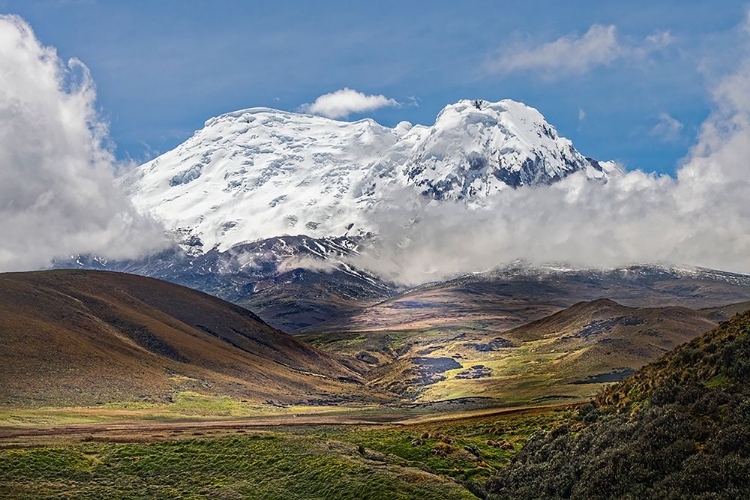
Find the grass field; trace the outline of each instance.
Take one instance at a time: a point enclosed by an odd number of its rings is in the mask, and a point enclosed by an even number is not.
[[[14,428],[29,428],[71,425],[140,422],[204,422],[246,419],[280,419],[313,417],[318,418],[330,417],[344,419],[351,415],[365,421],[371,412],[383,418],[389,411],[387,406],[368,404],[331,405],[286,405],[275,403],[261,404],[257,402],[240,400],[235,398],[185,391],[175,395],[172,403],[125,402],[83,407],[56,407],[16,408],[0,407],[0,436],[3,429]],[[418,409],[392,409],[393,416],[389,420],[396,420],[423,413]]]
[[[22,444],[0,441],[0,498],[262,498],[267,499],[352,498],[414,498],[469,499],[482,489],[485,481],[500,467],[504,466],[530,434],[554,426],[570,414],[570,409],[530,409],[501,415],[484,416],[404,425],[356,426],[328,425],[257,428],[167,428],[135,430],[116,437],[112,434],[82,435],[67,440],[63,435],[47,437],[46,441]]]

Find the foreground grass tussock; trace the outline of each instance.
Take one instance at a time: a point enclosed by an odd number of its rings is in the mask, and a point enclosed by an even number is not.
[[[127,497],[132,498],[262,498],[266,499],[429,498],[461,499],[473,497],[457,484],[419,470],[385,464],[375,466],[357,453],[356,448],[329,450],[326,442],[316,442],[306,438],[275,435],[257,435],[248,437],[200,439],[144,444],[88,444],[71,447],[4,451],[0,463],[0,495],[10,498],[54,498],[68,496],[79,498]]]
[[[224,431],[192,430],[182,434],[132,436],[132,440],[157,441],[123,443],[92,441],[73,443],[51,443],[38,447],[23,447],[0,450],[0,497],[5,498],[124,498],[197,498],[330,499],[379,498],[470,499],[485,496],[484,484],[495,472],[506,465],[530,434],[539,429],[549,429],[570,417],[571,410],[550,411],[539,409],[509,415],[484,417],[444,422],[382,427],[303,426],[272,431],[235,429]]]

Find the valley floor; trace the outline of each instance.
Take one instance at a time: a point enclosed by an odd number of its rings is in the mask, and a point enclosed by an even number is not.
[[[367,410],[320,414],[285,414],[249,419],[158,421],[110,416],[110,421],[48,425],[3,425],[0,429],[0,498],[58,498],[61,494],[80,498],[119,497],[138,498],[432,498],[448,499],[475,498],[483,494],[485,482],[515,454],[529,435],[552,427],[570,415],[574,406],[503,409],[489,409],[447,413],[409,409]]]

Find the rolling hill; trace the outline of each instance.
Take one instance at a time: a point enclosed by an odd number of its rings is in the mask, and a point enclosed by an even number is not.
[[[602,382],[613,382],[680,345],[713,328],[716,324],[706,312],[679,307],[641,308],[626,307],[607,298],[594,301],[583,302],[538,321],[532,322],[504,333],[504,337],[520,345],[525,344],[531,346],[530,352],[547,353],[564,353],[549,368],[561,380],[571,377],[587,376],[582,380],[567,380],[573,383],[592,383],[598,379]]]
[[[372,386],[402,394],[420,402],[428,402],[477,397],[488,398],[500,404],[523,404],[557,400],[562,401],[592,397],[606,384],[617,381],[676,347],[713,328],[728,311],[746,310],[750,304],[744,303],[710,310],[698,310],[682,307],[627,307],[607,298],[579,303],[538,320],[510,329],[466,328],[443,324],[418,330],[403,329],[302,334],[298,336],[323,349],[349,359],[348,364],[359,370]]]
[[[166,402],[181,391],[226,395],[253,401],[312,402],[369,399],[355,374],[329,355],[269,326],[248,310],[194,290],[154,279],[113,272],[61,270],[40,272],[0,274],[0,387],[0,406],[91,405],[111,402],[134,401]]]

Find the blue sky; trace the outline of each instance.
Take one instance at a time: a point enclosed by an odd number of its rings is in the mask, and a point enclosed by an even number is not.
[[[42,43],[56,47],[61,58],[77,57],[90,68],[98,89],[98,105],[109,122],[118,157],[142,160],[182,143],[210,117],[236,109],[263,105],[292,111],[324,94],[347,88],[394,99],[403,105],[385,107],[363,114],[350,114],[349,120],[369,116],[388,126],[403,120],[430,125],[442,106],[462,98],[516,99],[538,108],[562,135],[569,137],[583,154],[600,159],[617,159],[631,169],[672,173],[693,142],[699,127],[711,110],[711,90],[716,81],[733,69],[738,57],[738,32],[747,14],[747,3],[735,1],[550,2],[438,1],[320,2],[75,1],[0,0],[0,12],[18,14],[30,23]]]

